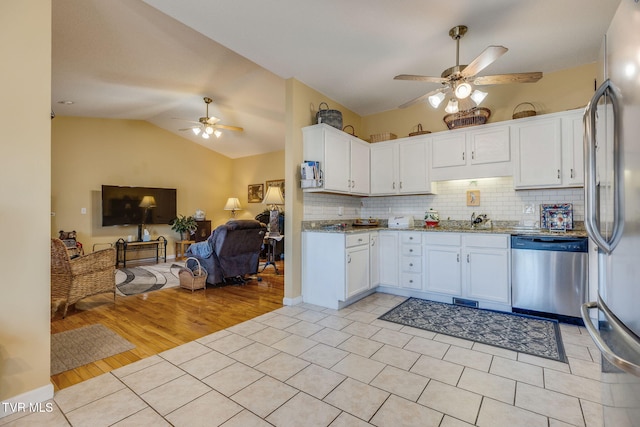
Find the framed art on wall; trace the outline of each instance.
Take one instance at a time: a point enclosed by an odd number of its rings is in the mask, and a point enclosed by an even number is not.
[[[281,179],[277,180],[270,180],[266,181],[265,189],[266,188],[267,189],[271,186],[275,186],[279,187],[282,193],[283,197],[285,196],[285,181],[284,179]]]
[[[263,199],[264,195],[264,184],[248,184],[248,203],[261,203]]]

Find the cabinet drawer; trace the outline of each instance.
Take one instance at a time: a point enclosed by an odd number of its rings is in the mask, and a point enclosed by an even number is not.
[[[422,245],[418,244],[403,244],[401,250],[402,255],[405,256],[420,256],[422,253]]]
[[[401,276],[401,281],[400,286],[404,288],[417,289],[422,289],[422,275],[419,273],[415,273],[403,272]]]
[[[472,234],[464,236],[464,240],[465,246],[472,247],[492,248],[503,249],[507,249],[509,246],[509,235],[490,235],[482,234],[475,235]]]
[[[423,232],[402,232],[401,235],[401,242],[404,243],[410,243],[421,244],[422,240],[421,241]]]
[[[359,245],[367,244],[368,246],[369,242],[369,234],[367,233],[357,233],[355,234],[347,234],[346,237],[346,246],[347,248]]]
[[[412,257],[402,257],[401,263],[402,265],[402,271],[405,272],[417,273],[421,273],[422,269],[421,257]]]
[[[444,232],[446,233],[436,232],[426,233],[425,238],[425,243],[429,245],[436,245],[457,246],[461,246],[461,235],[456,233],[452,233]]]

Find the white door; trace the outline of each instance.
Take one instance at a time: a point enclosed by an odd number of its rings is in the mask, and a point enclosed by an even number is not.
[[[348,298],[366,290],[369,289],[369,245],[361,245],[348,248],[346,251],[346,297]]]
[[[465,151],[466,149],[466,134],[463,132],[457,132],[457,133],[438,136],[433,137],[432,144],[432,168],[438,168],[456,166],[463,166],[467,164]]]
[[[563,144],[562,148],[563,172],[563,184],[566,186],[574,186],[579,187],[584,185],[584,159],[583,122],[581,114],[577,116],[563,119]]]
[[[472,165],[505,162],[510,162],[510,132],[508,126],[502,126],[480,131],[474,131],[469,133],[471,156],[470,162]]]
[[[507,304],[511,303],[510,299],[509,260],[508,251],[502,250],[469,249],[463,252],[464,261],[466,269],[467,296],[474,299],[497,302]]]
[[[370,148],[370,191],[372,195],[393,194],[397,194],[397,166],[398,162],[397,155],[397,145],[394,141],[390,143],[380,143],[372,144]]]
[[[406,141],[399,143],[399,193],[419,193],[430,192],[431,188],[429,178],[428,153],[428,145],[430,138],[419,138],[418,140]]]
[[[435,292],[458,296],[462,295],[461,253],[458,246],[425,246],[425,290]]]
[[[370,161],[369,144],[362,141],[352,139],[350,142],[351,147],[350,158],[350,186],[351,193],[367,195],[369,194],[370,186]]]
[[[350,192],[351,188],[350,173],[350,140],[348,134],[329,132],[325,131],[325,163],[322,167],[324,168],[324,186],[326,190],[331,190],[343,192]]]
[[[379,265],[380,285],[387,286],[397,287],[399,283],[399,239],[398,232],[392,231],[380,231],[378,238],[380,262]]]
[[[515,188],[559,187],[561,183],[561,144],[561,118],[554,118],[545,120],[537,120],[512,126],[516,153],[514,173],[514,184]]]

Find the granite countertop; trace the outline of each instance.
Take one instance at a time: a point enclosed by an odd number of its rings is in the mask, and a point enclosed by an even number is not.
[[[416,231],[425,232],[448,232],[481,233],[503,234],[518,235],[524,234],[529,235],[552,236],[588,237],[582,222],[575,222],[575,229],[564,231],[553,231],[546,229],[522,227],[518,225],[517,221],[493,221],[491,227],[479,226],[472,228],[469,221],[441,221],[437,227],[425,227],[421,221],[418,221],[416,226],[409,228],[389,228],[386,221],[381,220],[379,226],[353,226],[354,220],[338,220],[334,221],[302,221],[302,231],[324,232],[331,233],[352,233],[365,232],[376,230]]]

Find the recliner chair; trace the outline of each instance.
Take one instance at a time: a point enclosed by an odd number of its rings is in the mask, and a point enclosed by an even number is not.
[[[266,231],[266,225],[256,220],[250,219],[246,220],[231,220],[224,224],[217,227],[206,241],[190,245],[186,252],[185,256],[197,258],[208,274],[206,282],[212,285],[233,281],[234,283],[243,282],[246,275],[257,273],[259,260],[259,255]],[[187,260],[187,268],[196,268],[196,263],[192,260]]]

